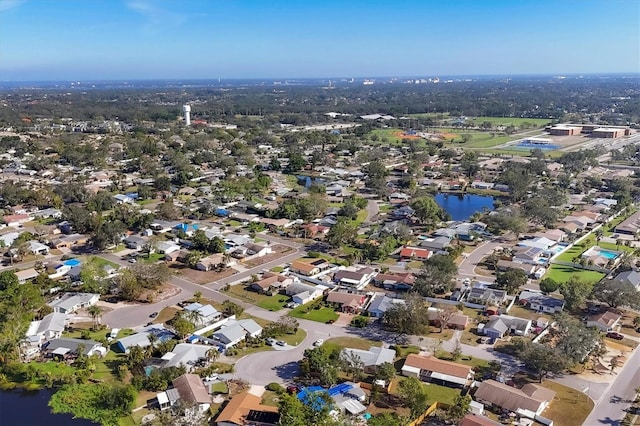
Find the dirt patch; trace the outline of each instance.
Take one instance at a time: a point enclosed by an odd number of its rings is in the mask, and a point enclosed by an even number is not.
[[[454,139],[458,137],[459,137],[459,135],[454,133],[441,133],[440,136],[440,138],[445,139]]]
[[[226,268],[221,271],[201,271],[189,268],[183,265],[171,268],[177,270],[180,277],[192,282],[203,285],[225,278],[238,272],[231,268]]]
[[[393,136],[399,138],[404,139],[408,139],[412,140],[421,139],[421,137],[417,135],[411,134],[407,134],[403,132],[399,131],[397,131],[393,133]]]
[[[273,245],[272,247],[273,253],[257,258],[242,262],[245,267],[251,268],[256,267],[280,258],[285,254],[293,251],[293,248],[283,245]]]
[[[170,298],[179,294],[182,290],[179,288],[167,283],[161,285],[158,289],[154,290],[149,290],[142,293],[138,299],[138,301],[143,302],[150,302],[154,303]]]

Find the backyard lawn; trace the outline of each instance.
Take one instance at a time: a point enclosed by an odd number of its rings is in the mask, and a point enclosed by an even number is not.
[[[437,401],[447,404],[452,404],[454,401],[456,396],[460,394],[460,390],[430,383],[422,383],[423,387],[426,391],[429,405]],[[390,387],[390,393],[398,396],[398,386],[401,381],[406,380],[405,378],[398,377],[392,380]]]
[[[138,259],[142,259],[143,262],[148,263],[155,263],[165,258],[165,254],[157,253],[153,253],[148,256],[150,257],[143,256],[139,256]]]
[[[368,350],[372,345],[377,347],[381,346],[381,342],[357,337],[334,337],[326,340],[323,346],[331,350],[334,349],[352,348],[355,349]]]
[[[332,308],[324,307],[317,309],[310,309],[309,312],[304,312],[308,309],[307,305],[303,305],[296,308],[289,312],[289,315],[298,318],[310,320],[325,323],[331,320],[334,321],[338,319],[339,315]]]
[[[568,266],[553,264],[544,276],[544,278],[550,278],[559,283],[567,282],[573,276],[577,276],[581,280],[594,283],[599,281],[606,275],[603,273],[580,269]]]
[[[291,298],[285,295],[277,294],[270,296],[247,290],[241,284],[236,286],[232,286],[227,290],[223,292],[242,300],[256,305],[264,309],[272,311],[277,311],[283,308],[285,305]]]
[[[555,424],[563,426],[581,426],[595,405],[590,398],[582,392],[551,381],[547,380],[541,386],[555,391],[556,395],[544,412],[542,414],[543,417],[553,419]]]

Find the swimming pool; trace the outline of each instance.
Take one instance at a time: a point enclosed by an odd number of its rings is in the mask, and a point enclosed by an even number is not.
[[[619,253],[617,252],[599,248],[595,250],[598,255],[604,257],[608,259],[614,259],[618,257]]]

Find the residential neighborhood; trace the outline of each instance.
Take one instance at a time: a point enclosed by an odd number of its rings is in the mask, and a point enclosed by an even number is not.
[[[99,407],[83,417],[107,424],[297,425],[290,418],[319,419],[331,425],[581,425],[602,425],[604,418],[632,420],[640,369],[640,192],[636,175],[640,134],[633,124],[608,124],[595,112],[588,117],[601,124],[596,128],[570,115],[553,118],[390,114],[381,109],[308,115],[298,125],[276,117],[244,119],[216,116],[194,97],[180,112],[199,115],[190,125],[182,114],[167,121],[141,120],[135,125],[102,120],[46,119],[1,128],[0,226],[0,384],[7,388],[56,389],[50,406],[66,406],[69,394],[123,396],[129,403],[115,418]]]

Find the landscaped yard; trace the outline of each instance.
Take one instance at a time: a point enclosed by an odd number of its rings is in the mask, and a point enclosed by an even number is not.
[[[291,299],[288,295],[276,294],[272,296],[269,296],[245,289],[242,285],[236,285],[223,292],[237,298],[256,305],[264,309],[272,311],[277,311],[283,308],[287,302]]]
[[[322,307],[318,309],[311,309],[307,312],[305,311],[309,308],[306,304],[298,307],[289,312],[289,315],[297,318],[310,320],[325,323],[329,321],[334,321],[338,319],[339,315],[331,308],[326,307]]]
[[[583,392],[562,385],[552,381],[546,380],[541,386],[555,391],[556,395],[544,412],[542,414],[543,417],[553,419],[554,423],[561,426],[578,426],[582,425],[594,406],[593,401]]]
[[[541,317],[550,320],[551,316],[544,314],[539,313],[535,311],[525,308],[516,304],[514,304],[507,314],[517,317],[534,321]]]
[[[138,259],[139,259],[146,263],[155,263],[165,258],[165,254],[159,253],[151,253],[147,258],[146,254],[145,256],[139,256]]]
[[[544,276],[544,278],[550,278],[559,283],[567,282],[573,276],[577,276],[581,280],[594,283],[601,280],[606,275],[599,272],[580,269],[568,266],[553,264]]]
[[[307,334],[306,331],[299,327],[295,334],[285,334],[276,338],[283,341],[289,345],[296,346],[302,342],[306,338]]]
[[[437,401],[448,404],[452,404],[454,401],[456,396],[460,394],[460,389],[451,388],[435,384],[423,383],[423,386],[427,394],[428,402],[429,405]],[[398,386],[400,382],[407,379],[402,377],[398,377],[392,380],[390,387],[390,393],[398,396]]]
[[[328,339],[324,342],[323,346],[329,349],[336,349],[351,348],[355,349],[368,350],[372,346],[381,346],[382,342],[356,337],[336,337]]]

